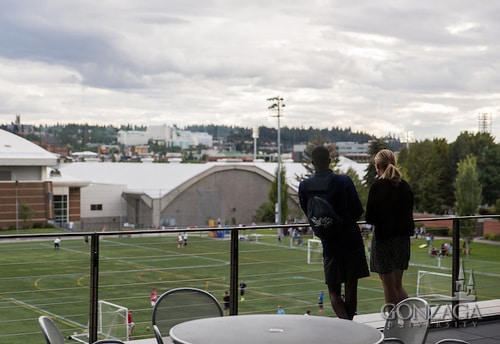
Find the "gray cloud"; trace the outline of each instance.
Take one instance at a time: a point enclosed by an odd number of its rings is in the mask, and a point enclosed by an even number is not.
[[[42,2],[34,1],[4,1],[0,19],[0,119],[9,123],[18,112],[25,123],[78,122],[112,124],[135,123],[139,124],[162,123],[182,125],[198,123],[215,123],[246,126],[277,125],[268,110],[266,99],[279,94],[287,103],[281,125],[310,127],[341,126],[380,135],[413,132],[416,139],[441,137],[452,141],[463,130],[476,131],[478,113],[487,112],[492,114],[494,133],[498,138],[499,83],[500,5],[492,0],[471,3],[465,0],[421,1],[372,0],[362,1],[319,0],[307,2],[295,0],[276,4],[265,1],[216,0],[210,1],[126,1],[115,2],[47,0]]]

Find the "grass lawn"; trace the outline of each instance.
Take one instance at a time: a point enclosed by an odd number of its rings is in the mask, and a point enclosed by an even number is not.
[[[37,320],[38,316],[44,314],[53,317],[66,336],[82,332],[88,324],[90,247],[82,238],[63,238],[60,250],[54,250],[52,239],[0,242],[1,251],[0,260],[2,267],[0,274],[0,323],[3,329],[0,335],[0,343],[41,343],[42,339]],[[191,233],[186,247],[177,248],[176,236],[163,233],[159,236],[104,238],[100,241],[99,298],[134,310],[135,329],[134,339],[150,338],[154,336],[151,330],[151,307],[149,301],[149,292],[156,287],[160,294],[172,288],[183,286],[195,287],[207,290],[216,296],[221,302],[224,291],[229,290],[229,261],[230,241],[208,237],[203,233]],[[275,230],[259,230],[259,241],[239,241],[239,278],[244,280],[247,285],[246,300],[238,304],[238,314],[265,313],[275,313],[278,305],[282,305],[288,314],[302,314],[309,309],[314,316],[318,313],[317,298],[321,290],[325,289],[322,266],[319,258],[315,264],[307,264],[307,245],[290,247],[288,238],[279,245],[276,240]],[[467,274],[473,269],[478,300],[496,299],[500,298],[498,278],[500,274],[500,246],[477,243],[473,243],[471,256],[463,261]],[[451,274],[451,257],[442,257],[438,269],[438,259],[429,255],[427,249],[418,247],[425,243],[425,239],[413,239],[411,267],[405,275],[404,282],[409,294],[415,295],[418,271],[423,270]],[[360,280],[358,313],[377,313],[383,304],[383,293],[378,275],[373,274],[368,278]],[[333,316],[332,308],[325,303],[324,315]],[[445,239],[434,241],[437,248]]]

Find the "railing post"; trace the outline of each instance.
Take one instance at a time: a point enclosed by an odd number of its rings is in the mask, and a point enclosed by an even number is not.
[[[98,340],[97,336],[98,330],[98,290],[99,256],[99,237],[97,233],[93,233],[91,237],[91,250],[90,273],[90,298],[89,321],[89,343],[92,343]]]
[[[230,304],[229,315],[238,315],[238,269],[239,261],[238,263],[239,249],[239,229],[231,229],[231,241],[230,264]]]
[[[452,302],[452,309],[455,310],[459,302],[458,298],[455,298],[456,284],[458,280],[460,265],[460,219],[454,217],[453,222],[453,226],[452,241],[453,245],[452,258],[452,284],[451,288]],[[452,316],[453,324],[457,324],[458,320],[456,312],[452,311]]]

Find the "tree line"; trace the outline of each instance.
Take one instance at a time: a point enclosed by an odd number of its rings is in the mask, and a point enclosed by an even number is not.
[[[128,124],[119,126],[105,125],[75,124],[57,124],[55,125],[47,125],[31,126],[31,131],[22,134],[27,139],[33,142],[40,142],[41,136],[51,136],[55,138],[62,144],[74,151],[80,151],[85,150],[96,151],[99,144],[111,145],[117,143],[117,133],[121,130],[145,131],[148,127]],[[349,128],[336,127],[319,129],[311,128],[296,128],[280,127],[281,144],[284,152],[290,152],[295,144],[304,144],[319,136],[330,142],[340,142],[345,141],[361,143],[365,143],[375,139],[375,136],[367,133],[353,131]],[[206,132],[215,139],[228,143],[232,143],[236,150],[240,152],[253,152],[253,128],[221,125],[191,125],[178,129],[194,132]],[[258,144],[264,151],[268,147],[276,146],[277,136],[277,128],[270,128],[262,126],[257,129],[259,133]],[[7,129],[6,125],[1,127]]]
[[[425,140],[400,147],[397,153],[397,167],[403,172],[403,178],[409,182],[414,193],[415,207],[415,212],[443,215],[447,214],[451,215],[466,216],[480,214],[500,214],[500,145],[495,143],[490,133],[476,133],[462,132],[453,143],[448,144],[444,139]],[[362,202],[366,206],[369,188],[377,176],[374,165],[370,163],[366,168],[364,177],[360,178],[353,169],[349,169],[346,173],[353,181]],[[270,188],[267,202],[263,203],[258,209],[255,217],[256,221],[273,222],[277,187],[277,170],[275,179]],[[313,148],[319,145],[327,145],[331,142],[320,136],[316,136],[307,146],[303,153],[301,162],[307,171],[305,175],[296,177],[300,181],[315,172],[311,162],[311,153]],[[381,149],[391,149],[389,140],[384,139],[372,140],[369,146],[370,162]],[[303,217],[301,213],[291,214],[286,204],[282,204],[281,212],[282,214],[281,223]],[[332,163],[331,168],[338,173],[335,168],[338,159],[332,149]],[[288,199],[288,188],[283,188],[281,199]],[[282,185],[285,185],[285,166],[281,171]]]

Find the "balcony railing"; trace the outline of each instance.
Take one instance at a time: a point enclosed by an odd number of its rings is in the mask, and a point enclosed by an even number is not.
[[[11,235],[0,235],[2,271],[0,275],[0,321],[1,325],[0,342],[11,343],[39,343],[42,337],[36,320],[39,315],[48,315],[56,319],[65,336],[93,343],[101,334],[102,315],[99,311],[99,299],[134,310],[135,327],[133,339],[152,338],[149,293],[154,287],[160,293],[179,286],[196,287],[210,291],[222,302],[223,291],[229,291],[231,296],[229,314],[275,313],[277,305],[282,305],[289,314],[302,314],[311,309],[313,316],[318,314],[317,296],[325,289],[320,244],[309,235],[295,236],[295,232],[306,229],[304,224],[293,225],[155,230],[140,230]],[[419,294],[437,304],[445,304],[452,311],[465,302],[495,300],[500,299],[499,285],[500,269],[500,246],[475,238],[472,242],[461,239],[460,232],[477,232],[478,224],[487,219],[499,220],[497,216],[445,217],[449,225],[432,226],[443,218],[415,219],[419,226],[425,227],[424,233],[433,234],[432,242],[428,243],[425,234],[420,234],[412,239],[412,254],[410,267],[404,278],[405,286],[410,295]],[[358,314],[379,313],[384,303],[383,291],[378,277],[375,273],[359,282]],[[461,307],[461,312],[449,312],[447,319],[455,322],[460,321],[465,308]],[[240,296],[239,284],[242,279],[247,285],[244,300]],[[183,242],[178,246],[178,234],[188,233],[187,246]],[[325,305],[323,316],[334,316],[331,307]],[[483,310],[473,310],[472,318],[481,318]],[[369,257],[369,231],[363,231],[366,236],[366,250]],[[53,239],[61,237],[60,249],[55,249]],[[448,244],[448,252],[439,250],[443,244]]]

